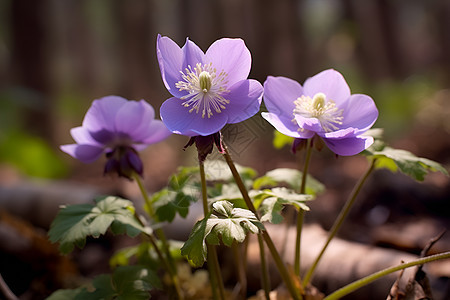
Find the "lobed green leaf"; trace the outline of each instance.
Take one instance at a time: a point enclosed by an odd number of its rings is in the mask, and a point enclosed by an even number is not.
[[[268,221],[275,224],[281,223],[283,219],[281,215],[282,208],[286,205],[290,205],[294,206],[297,210],[300,209],[307,211],[309,211],[309,207],[303,202],[310,201],[314,199],[314,195],[299,194],[292,190],[282,187],[277,187],[277,188],[262,190],[264,191],[255,191],[254,200],[255,198],[255,207],[257,207],[261,214],[261,222]]]
[[[93,286],[95,290],[91,292],[85,290],[76,298],[88,300],[106,299],[125,300],[131,299],[140,300],[149,299],[150,297],[149,291],[155,288],[159,288],[161,285],[158,275],[154,272],[142,266],[120,266],[115,269],[112,275],[107,274],[96,277],[93,281]]]
[[[211,227],[210,237],[217,241],[220,236],[222,241],[226,246],[231,246],[234,241],[243,242],[248,232],[249,233],[258,233],[259,229],[263,229],[263,226],[252,212],[246,209],[238,208],[233,208],[233,204],[227,201],[218,201],[213,204],[213,209],[216,214],[212,214],[207,223],[207,228]]]
[[[273,187],[285,184],[290,188],[294,190],[299,190],[300,188],[302,177],[302,172],[295,169],[285,168],[278,168],[268,172],[263,176],[256,179],[253,184],[253,189],[258,190],[264,187]],[[307,194],[316,195],[321,193],[325,191],[325,186],[313,177],[308,174],[306,180],[306,185],[305,189]]]
[[[166,188],[152,195],[151,201],[154,205],[156,212],[157,221],[162,222],[167,221],[172,222],[175,217],[177,213],[184,218],[188,215],[189,207],[190,203],[196,200],[196,198],[192,196],[181,191],[175,192]]]
[[[149,299],[150,297],[149,291],[156,288],[160,288],[161,284],[158,276],[155,272],[151,271],[144,267],[136,265],[137,266],[121,266],[116,268],[112,274],[106,274],[100,275],[93,279],[92,284],[93,288],[81,288],[70,290],[58,290],[46,299],[49,300],[71,299],[76,300],[96,300],[100,299],[109,300],[127,300],[131,299],[136,300],[141,300]]]
[[[196,223],[188,239],[181,249],[181,254],[187,256],[188,260],[196,267],[202,266],[207,257],[207,244],[216,245],[222,241],[226,246],[231,246],[234,241],[243,242],[248,233],[256,233],[264,229],[263,226],[252,212],[246,209],[238,208],[234,208],[232,203],[224,200],[213,202],[213,213],[207,217]]]
[[[150,228],[142,226],[135,217],[134,212],[134,207],[131,201],[112,196],[95,199],[95,204],[82,204],[66,206],[61,209],[52,223],[48,234],[51,242],[60,242],[60,251],[64,254],[71,252],[75,245],[81,248],[85,245],[86,237],[90,236],[97,238],[101,235],[105,234],[109,227],[114,234],[125,233],[132,237],[136,236],[141,232],[151,232]]]
[[[207,256],[207,247],[205,237],[210,233],[211,227],[208,232],[207,227],[207,219],[202,219],[195,224],[191,233],[188,239],[182,247],[181,250],[181,254],[187,257],[189,261],[193,266],[197,267],[201,267],[206,260]]]
[[[417,157],[409,151],[391,148],[386,146],[378,150],[369,148],[366,152],[366,154],[373,159],[376,159],[375,164],[375,168],[385,168],[393,172],[399,171],[418,181],[423,181],[426,175],[431,171],[436,172],[438,171],[448,176],[448,172],[443,166],[436,162],[425,158]]]

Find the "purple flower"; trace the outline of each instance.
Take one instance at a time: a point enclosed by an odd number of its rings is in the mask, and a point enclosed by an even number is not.
[[[225,38],[218,40],[211,45],[205,53],[194,43],[187,38],[185,45],[181,48],[169,38],[158,35],[157,42],[157,55],[163,81],[167,89],[174,97],[167,99],[162,105],[160,111],[162,120],[171,132],[188,136],[205,136],[213,134],[219,131],[228,123],[237,123],[249,118],[258,112],[261,102],[263,89],[260,83],[255,80],[247,79],[251,66],[251,54],[241,39],[233,39]]]
[[[378,116],[378,111],[371,97],[360,94],[351,95],[350,90],[343,76],[337,71],[330,69],[322,72],[306,80],[303,87],[296,81],[283,77],[268,77],[264,84],[264,101],[269,113],[261,113],[264,118],[283,134],[300,139],[308,139],[318,135],[334,153],[344,156],[354,155],[369,147],[373,142],[373,137],[361,135],[374,124]]]
[[[71,129],[71,135],[77,144],[61,145],[61,150],[85,163],[90,163],[96,160],[105,152],[108,160],[105,166],[105,173],[112,172],[118,172],[120,176],[130,177],[132,170],[142,175],[142,163],[136,151],[144,150],[148,145],[161,141],[166,138],[171,134],[160,120],[155,120],[155,113],[153,107],[143,100],[139,101],[130,101],[118,96],[108,96],[94,101],[88,110],[83,121],[82,126]]]

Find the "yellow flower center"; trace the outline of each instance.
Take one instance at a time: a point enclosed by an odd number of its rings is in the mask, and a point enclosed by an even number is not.
[[[220,114],[222,111],[230,101],[222,96],[230,91],[227,88],[228,81],[226,79],[228,75],[223,71],[217,74],[216,69],[212,67],[212,63],[201,65],[203,64],[198,63],[193,70],[190,65],[185,70],[185,72],[181,72],[183,80],[179,81],[174,85],[181,91],[188,91],[187,95],[180,98],[185,101],[181,104],[185,107],[190,107],[189,113],[194,111],[198,114],[201,109],[203,119],[206,115],[209,119],[213,115],[213,111]]]
[[[212,82],[211,81],[212,79],[210,74],[206,71],[202,71],[199,76],[199,80],[200,88],[205,93],[206,93],[210,90]]]
[[[298,115],[302,116],[306,118],[317,118],[325,132],[330,132],[339,129],[336,125],[342,125],[343,117],[342,118],[343,109],[338,109],[334,101],[330,100],[327,101],[326,95],[322,93],[316,93],[312,99],[310,97],[302,95],[294,101],[295,107],[293,111],[294,116]],[[292,122],[296,122],[295,117]],[[302,128],[299,130],[303,130]]]

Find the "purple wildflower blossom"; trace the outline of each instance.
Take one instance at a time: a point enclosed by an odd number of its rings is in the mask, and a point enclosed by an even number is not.
[[[264,84],[264,102],[269,112],[261,114],[264,118],[283,134],[299,139],[308,139],[318,135],[331,150],[338,155],[347,156],[354,155],[369,147],[373,142],[373,137],[361,135],[374,124],[378,116],[378,111],[371,97],[361,94],[352,94],[343,76],[337,71],[330,69],[322,72],[306,80],[303,87],[297,82],[289,78],[269,76]]]
[[[205,53],[194,43],[188,39],[182,48],[169,38],[158,35],[157,42],[157,55],[163,81],[166,87],[173,97],[166,100],[162,105],[160,111],[162,120],[171,132],[188,136],[207,136],[218,132],[228,123],[237,123],[249,118],[257,113],[261,104],[263,88],[257,80],[247,79],[251,66],[251,55],[243,40],[226,38],[215,41]]]
[[[109,96],[93,101],[84,118],[82,126],[71,129],[71,135],[77,144],[61,145],[61,150],[85,163],[90,163],[96,160],[105,152],[108,160],[105,166],[105,173],[113,172],[117,172],[120,176],[129,177],[133,171],[141,175],[143,170],[142,163],[136,151],[145,149],[149,145],[160,141],[168,137],[171,133],[160,120],[155,120],[155,113],[153,107],[143,100],[139,101],[130,101],[118,96]]]

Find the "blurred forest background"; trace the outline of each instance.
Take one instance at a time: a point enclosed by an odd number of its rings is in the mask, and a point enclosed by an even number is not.
[[[80,125],[83,117],[93,100],[108,95],[119,95],[129,99],[146,99],[156,110],[169,95],[162,82],[156,56],[157,33],[168,36],[182,46],[187,36],[205,51],[210,44],[221,37],[240,37],[244,40],[252,55],[251,77],[263,83],[268,75],[289,77],[303,83],[305,79],[325,69],[334,68],[344,75],[353,93],[363,93],[371,96],[380,110],[380,115],[375,127],[385,128],[385,139],[392,145],[440,162],[449,169],[450,159],[450,0],[142,0],[39,0],[0,0],[0,186],[11,186],[30,178],[49,178],[58,180],[64,191],[72,191],[61,182],[69,180],[132,196],[137,194],[126,181],[102,177],[103,159],[88,167],[59,151],[58,146],[73,142],[69,133],[70,128]],[[258,116],[238,125],[229,127],[224,134],[237,161],[262,173],[274,167],[297,166],[296,160],[287,147],[277,151],[271,146],[273,128]],[[376,208],[375,199],[382,198],[383,207],[389,207],[393,216],[394,207],[413,215],[425,207],[420,198],[412,209],[411,196],[435,197],[430,215],[437,214],[448,226],[449,212],[440,205],[449,199],[450,187],[447,177],[430,174],[425,186],[403,181],[390,191],[388,185],[393,183],[385,172],[371,180],[372,186],[366,192],[374,197],[356,212]],[[323,150],[312,163],[311,172],[330,188],[327,205],[319,204],[310,221],[319,221],[326,228],[332,224],[330,214],[340,207],[342,200],[333,190],[349,190],[368,164],[360,157],[336,160],[328,150]],[[151,192],[160,189],[180,164],[195,164],[194,156],[181,151],[188,138],[174,136],[144,152],[147,184]],[[15,211],[34,224],[47,229],[59,205],[42,202]],[[356,229],[357,240],[367,241],[368,236]],[[364,225],[379,225],[388,219],[383,217],[373,224],[364,219]],[[331,162],[337,162],[338,167],[324,168]],[[0,202],[0,209],[9,200],[4,197]],[[422,245],[413,244],[416,253]]]

